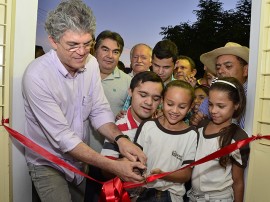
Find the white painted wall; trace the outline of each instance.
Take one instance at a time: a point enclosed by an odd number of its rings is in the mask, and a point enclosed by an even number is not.
[[[258,30],[260,30],[260,16],[261,4],[261,0],[252,0],[251,20],[250,37],[250,44],[249,46],[250,50],[249,59],[248,82],[247,103],[246,107],[245,126],[245,130],[249,135],[249,136],[253,135],[253,131],[254,111],[255,102],[256,86],[256,76],[252,75],[257,75],[257,71],[259,44],[259,36],[260,34]],[[245,184],[247,184],[248,180],[247,175],[248,177],[249,165],[245,170]],[[247,195],[246,191],[245,194],[245,200],[247,196]]]
[[[257,71],[258,67],[257,68],[258,62],[259,47],[260,31],[259,33],[260,27],[260,20],[261,6],[262,0],[252,0],[251,20],[250,37],[250,44],[249,49],[250,47],[249,65],[248,76],[249,74],[248,81],[248,86],[246,111],[245,124],[245,130],[249,135],[253,135],[254,110],[255,104],[256,86]]]
[[[38,0],[17,0],[16,5],[14,4],[16,10],[14,15],[15,19],[14,47],[14,61],[13,72],[11,72],[11,100],[12,100],[10,108],[11,108],[11,114],[10,118],[12,128],[22,133],[23,133],[24,129],[24,111],[22,95],[21,90],[21,82],[24,71],[30,61],[34,59],[34,55],[36,35],[37,10]],[[12,186],[13,192],[13,202],[31,202],[32,200],[31,181],[28,172],[23,152],[23,147],[15,140],[13,140],[12,151],[12,172],[13,182]]]

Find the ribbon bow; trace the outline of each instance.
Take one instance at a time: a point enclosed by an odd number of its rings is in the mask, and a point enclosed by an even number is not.
[[[130,199],[128,194],[124,188],[121,180],[117,177],[113,179],[104,183],[102,189],[100,196],[99,202],[130,202]]]

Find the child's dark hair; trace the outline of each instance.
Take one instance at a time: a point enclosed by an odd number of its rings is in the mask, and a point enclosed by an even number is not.
[[[227,92],[229,100],[231,100],[234,104],[238,104],[239,106],[238,107],[233,114],[232,118],[239,119],[244,111],[245,111],[246,102],[246,98],[243,86],[242,85],[236,78],[231,77],[227,77],[225,78],[219,79],[212,84],[209,90],[209,92],[213,91],[214,90],[220,91]],[[234,124],[232,124],[227,127],[224,128],[220,131],[222,135],[220,136],[219,143],[221,148],[222,148],[230,144],[236,131],[238,126]],[[228,154],[227,156],[222,156],[219,161],[220,165],[225,168],[230,159]]]
[[[186,89],[190,92],[191,98],[191,103],[192,103],[195,97],[194,89],[188,82],[180,80],[174,80],[170,82],[169,82],[164,89],[163,93],[162,95],[164,100],[164,98],[167,92],[170,87],[179,87],[185,89]]]
[[[163,89],[164,89],[164,85],[162,79],[155,73],[151,71],[146,71],[138,73],[132,78],[130,85],[130,88],[132,92],[140,83],[149,82],[147,81],[159,83],[161,84]]]
[[[199,85],[195,86],[194,90],[198,89],[202,89],[206,94],[208,97],[209,93],[209,87],[204,85]]]

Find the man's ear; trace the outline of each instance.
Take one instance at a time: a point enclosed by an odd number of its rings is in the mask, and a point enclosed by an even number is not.
[[[248,64],[244,66],[243,69],[243,75],[244,77],[248,77]]]
[[[128,90],[128,94],[131,98],[132,96],[132,92],[130,88]]]
[[[52,37],[53,36],[48,36],[48,38],[49,42],[54,50],[57,50],[57,45],[55,41]]]

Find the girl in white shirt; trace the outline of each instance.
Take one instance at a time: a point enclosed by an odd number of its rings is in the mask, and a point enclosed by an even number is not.
[[[194,98],[194,89],[189,83],[179,80],[175,80],[168,83],[164,89],[163,98],[163,116],[156,119],[146,121],[141,124],[137,130],[135,138],[136,143],[141,146],[147,157],[147,174],[159,174],[165,172],[174,171],[194,161],[198,138],[198,134],[197,129],[193,126],[188,126],[183,120],[190,108]],[[158,202],[181,202],[185,193],[184,183],[190,180],[192,170],[191,168],[187,168],[168,175],[151,183],[147,183],[147,189],[144,190],[138,198],[136,202],[149,202],[153,201]]]
[[[195,160],[200,159],[230,144],[240,140],[248,138],[247,133],[231,121],[234,119],[239,119],[239,118],[245,109],[246,99],[243,87],[237,79],[230,77],[216,80],[209,89],[209,111],[211,116],[211,120],[203,120],[198,129],[200,136]],[[223,156],[218,159],[212,160],[194,167],[191,180],[192,182],[192,187],[188,194],[190,201],[208,201],[212,202],[216,201],[239,202],[243,202],[244,188],[244,170],[247,165],[249,150],[249,146],[245,146],[227,155]]]

